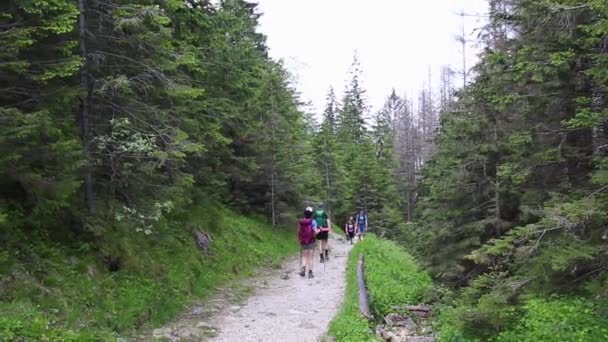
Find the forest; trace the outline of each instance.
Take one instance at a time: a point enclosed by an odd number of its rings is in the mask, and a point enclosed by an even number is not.
[[[235,266],[229,258],[249,242],[232,237],[231,230],[271,226],[275,233],[259,232],[258,241],[282,238],[305,204],[324,202],[338,225],[360,208],[369,212],[370,232],[403,246],[431,273],[435,286],[424,296],[437,307],[436,328],[440,341],[596,341],[608,339],[608,4],[603,0],[488,0],[488,23],[478,32],[483,51],[462,85],[450,67],[440,70],[441,85],[425,84],[419,94],[402,95],[393,89],[380,110],[371,113],[362,79],[363,69],[355,56],[342,97],[330,88],[322,114],[307,110],[283,62],[272,59],[259,25],[260,12],[256,4],[241,0],[206,1],[188,0],[7,0],[0,3],[0,340],[104,340],[144,326],[169,320],[187,301],[215,284],[204,265],[221,273],[225,268],[245,274],[256,265]],[[191,233],[199,230],[216,236],[216,250],[225,245],[222,262],[200,261]],[[260,263],[273,262],[296,249],[266,245],[248,249]],[[102,300],[91,286],[102,279],[107,282]]]

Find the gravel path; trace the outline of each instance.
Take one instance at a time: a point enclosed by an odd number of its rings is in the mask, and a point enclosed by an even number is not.
[[[297,257],[292,259],[285,263],[281,271],[266,279],[268,286],[257,290],[255,294],[247,300],[243,307],[234,307],[220,314],[212,320],[212,325],[219,327],[219,334],[210,341],[222,342],[245,341],[317,341],[327,332],[328,324],[337,313],[344,297],[345,279],[345,270],[348,252],[351,246],[342,240],[334,237],[330,241],[331,258],[325,265],[325,271],[316,254],[314,269],[315,279],[301,278],[298,273],[299,261]]]
[[[259,276],[224,288],[218,289],[214,295],[203,302],[193,303],[175,320],[164,327],[158,328],[136,337],[135,341],[201,341],[230,342],[240,341],[291,342],[319,341],[326,334],[329,323],[337,313],[343,300],[345,285],[345,270],[348,253],[352,246],[339,237],[334,236],[330,237],[330,260],[324,265],[319,263],[318,253],[315,258],[314,270],[315,278],[311,279],[299,277],[299,256],[290,257],[279,269],[262,269]]]

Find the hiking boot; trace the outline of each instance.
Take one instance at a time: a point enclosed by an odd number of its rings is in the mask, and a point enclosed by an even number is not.
[[[314,276],[312,270],[309,270],[308,274],[308,278],[314,278]]]
[[[329,255],[327,248],[325,251],[325,260],[328,260],[329,258],[328,253]]]
[[[320,263],[324,263],[325,261],[324,255],[321,253],[320,256]]]
[[[304,277],[306,275],[305,268],[306,267],[302,267],[300,274],[299,272],[300,276]]]

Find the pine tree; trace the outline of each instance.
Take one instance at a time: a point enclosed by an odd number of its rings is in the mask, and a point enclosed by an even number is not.
[[[576,5],[567,5],[560,1],[494,0],[490,2],[490,20],[482,35],[485,45],[480,63],[474,69],[476,78],[459,92],[458,102],[443,113],[441,132],[437,138],[438,152],[424,168],[417,220],[422,225],[414,228],[419,250],[438,278],[455,287],[466,286],[456,309],[479,318],[458,323],[460,338],[490,339],[515,324],[519,319],[511,315],[521,298],[550,294],[569,295],[587,293],[587,301],[596,300],[606,294],[605,271],[608,263],[598,243],[605,234],[606,215],[596,213],[606,209],[605,180],[605,151],[597,148],[604,140],[603,127],[606,114],[604,97],[605,79],[596,72],[606,65],[597,56],[600,43],[597,29],[608,16],[607,6],[603,2],[585,1]],[[586,286],[595,284],[593,290]]]
[[[337,135],[347,156],[348,161],[354,160],[357,145],[361,143],[367,134],[367,129],[365,126],[365,117],[368,107],[365,101],[365,91],[362,87],[360,82],[361,74],[360,65],[357,56],[355,56],[351,68],[351,80],[345,91],[345,95],[342,101],[342,107],[337,116]]]
[[[0,6],[2,21],[0,39],[0,163],[0,216],[7,217],[11,227],[43,228],[61,223],[65,211],[75,215],[79,207],[75,200],[80,192],[80,168],[84,162],[74,113],[78,106],[77,76],[82,63],[77,50],[77,32],[75,24],[78,17],[78,8],[75,3],[60,1],[50,1],[39,3],[16,1],[4,1]]]
[[[406,98],[399,98],[395,93],[395,96],[391,95],[395,104],[395,110],[393,126],[395,133],[395,149],[398,165],[395,172],[399,187],[399,192],[403,194],[404,211],[404,216],[408,221],[412,221],[415,206],[416,190],[416,175],[418,171],[421,156],[420,133],[415,121],[410,105]]]
[[[326,203],[333,216],[343,218],[349,214],[348,208],[352,194],[351,190],[348,185],[347,173],[345,159],[339,153],[339,146],[337,133],[336,120],[339,110],[339,105],[336,100],[333,88],[330,88],[327,97],[327,104],[323,116],[323,120],[319,131],[314,140],[317,161],[316,166],[323,179],[321,199]]]

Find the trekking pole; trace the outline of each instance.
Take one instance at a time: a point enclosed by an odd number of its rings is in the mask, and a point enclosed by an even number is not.
[[[323,263],[324,269],[324,274],[326,271],[326,265],[327,261],[326,259]],[[322,248],[321,249],[321,253],[324,254],[324,252]]]
[[[315,256],[317,249],[317,241],[319,241],[315,239],[312,251],[311,252],[312,256],[310,260],[311,264],[311,269],[314,269],[314,262]],[[315,236],[316,238],[316,235]]]

